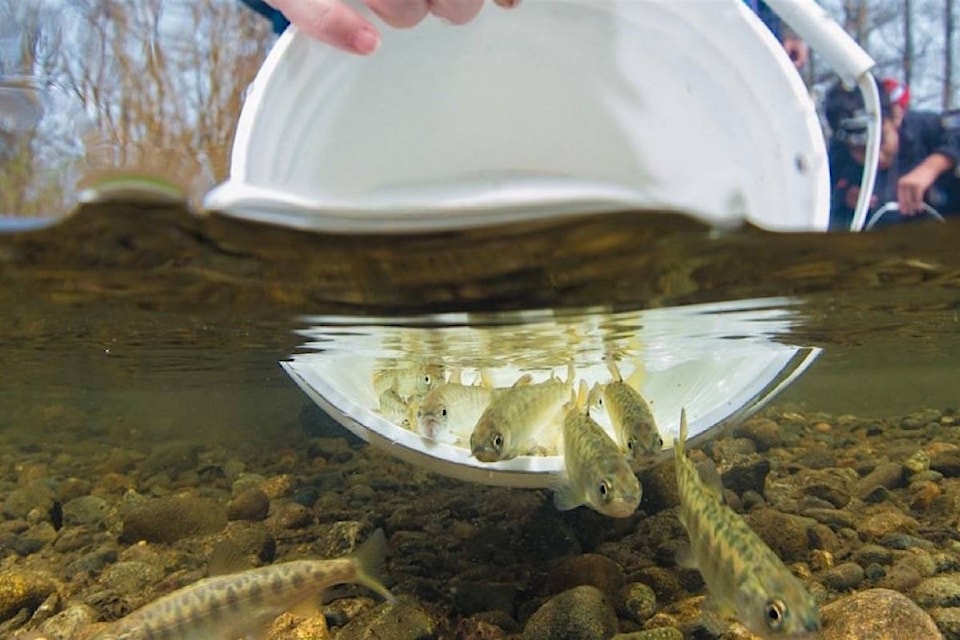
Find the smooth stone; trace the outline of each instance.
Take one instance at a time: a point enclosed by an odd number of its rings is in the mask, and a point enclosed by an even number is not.
[[[317,615],[305,618],[287,612],[280,615],[269,627],[266,640],[328,640],[330,636],[326,620],[323,615]]]
[[[113,590],[119,593],[139,593],[146,587],[156,583],[165,575],[160,567],[141,561],[121,561],[106,567],[102,574],[101,580]]]
[[[94,573],[100,572],[107,566],[117,561],[118,557],[118,553],[116,549],[110,548],[100,548],[82,556],[67,565],[65,573],[66,577],[71,578],[76,574],[85,572]]]
[[[620,565],[604,555],[590,553],[560,558],[553,562],[548,571],[546,581],[546,593],[555,594],[580,585],[590,585],[598,588],[606,595],[611,596],[617,593],[624,583],[624,572]]]
[[[890,490],[899,488],[903,485],[904,475],[904,470],[901,464],[890,462],[879,463],[872,471],[857,482],[854,490],[855,494],[862,498],[869,494],[878,487],[882,487]]]
[[[815,520],[785,513],[772,509],[759,509],[750,513],[745,517],[751,527],[774,551],[784,562],[805,561],[810,550],[808,533],[812,525],[817,524]]]
[[[822,629],[817,640],[916,640],[922,638],[926,640],[944,640],[942,635],[931,617],[906,596],[888,589],[871,589],[866,591],[845,596],[821,608]]]
[[[542,605],[527,621],[522,634],[523,640],[607,640],[618,632],[618,621],[615,611],[599,589],[586,585],[572,588],[555,596]]]
[[[886,575],[877,582],[877,586],[903,593],[908,592],[922,582],[923,577],[915,567],[902,563],[898,562],[886,572]]]
[[[400,597],[396,603],[392,604],[385,602],[357,617],[339,630],[337,636],[338,640],[380,640],[384,639],[409,640],[429,640],[439,637],[439,627],[437,622],[420,604],[408,597]]]
[[[765,480],[770,471],[771,466],[769,461],[765,459],[761,459],[734,467],[722,474],[722,486],[740,495],[747,491],[753,491],[762,494],[765,486]]]
[[[734,431],[735,435],[748,438],[753,441],[758,452],[764,452],[781,444],[782,440],[782,432],[780,426],[773,420],[766,418],[760,418],[756,417],[746,421]]]
[[[24,608],[31,612],[41,605],[57,589],[54,581],[47,575],[32,571],[15,569],[0,572],[0,621],[6,620]]]
[[[26,518],[31,511],[38,508],[48,513],[52,510],[56,501],[56,493],[45,480],[37,480],[25,486],[14,488],[7,493],[3,503],[2,512],[5,517],[9,519]]]
[[[189,496],[172,495],[141,502],[130,508],[123,516],[121,541],[128,544],[143,540],[150,542],[171,543],[190,536],[212,534],[223,530],[227,523],[226,510],[213,499]]]
[[[267,517],[270,506],[270,500],[266,493],[258,487],[245,490],[238,494],[229,501],[227,508],[227,518],[232,521],[241,520],[258,521],[263,520]]]
[[[945,640],[960,640],[960,608],[951,607],[947,608],[939,607],[934,607],[928,611],[942,633]]]
[[[313,513],[311,509],[297,502],[292,502],[281,505],[279,508],[276,520],[280,527],[286,529],[297,529],[304,528],[312,524],[314,517]]]
[[[872,563],[876,563],[888,565],[893,561],[893,553],[889,548],[876,544],[868,543],[853,552],[852,556],[852,560],[863,566]]]
[[[619,610],[623,616],[636,622],[642,624],[656,612],[657,604],[656,595],[652,588],[641,582],[630,582],[621,588],[619,594]]]
[[[931,455],[929,468],[942,474],[946,477],[955,477],[960,476],[960,448],[951,448],[949,449],[938,449]]]
[[[801,511],[801,515],[812,518],[824,524],[838,528],[845,528],[856,529],[858,521],[856,517],[847,511],[839,509],[807,508]]]
[[[70,638],[81,637],[80,632],[87,629],[99,619],[99,613],[94,607],[84,604],[74,604],[52,616],[41,625],[42,637],[59,638]]]
[[[108,503],[102,498],[90,495],[86,495],[70,500],[62,505],[63,524],[69,526],[83,525],[97,527],[102,523],[109,509]]]
[[[858,531],[868,539],[876,540],[890,533],[911,533],[916,531],[919,526],[917,520],[892,507],[887,506],[865,517],[859,524]]]
[[[910,591],[910,597],[919,605],[923,607],[955,607],[960,606],[960,574],[951,574],[926,578]]]
[[[845,562],[823,571],[819,578],[824,585],[836,591],[842,591],[854,589],[862,583],[865,577],[863,568],[855,562]]]

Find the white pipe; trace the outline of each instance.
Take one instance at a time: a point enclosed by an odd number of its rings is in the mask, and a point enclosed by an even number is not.
[[[768,6],[795,32],[823,57],[834,71],[849,85],[853,83],[875,66],[875,62],[832,18],[828,13],[813,0],[765,0]]]
[[[881,114],[877,84],[870,71],[875,65],[874,61],[830,16],[826,11],[812,0],[765,0],[769,7],[795,32],[824,58],[846,86],[857,85],[863,97],[866,114],[869,116],[863,173],[858,200],[850,226],[851,231],[861,231],[865,223],[876,177],[881,133]]]
[[[858,78],[857,85],[863,97],[866,114],[869,116],[864,161],[859,195],[850,227],[850,231],[859,231],[863,229],[869,208],[876,177],[882,129],[878,84],[872,75],[868,72]]]

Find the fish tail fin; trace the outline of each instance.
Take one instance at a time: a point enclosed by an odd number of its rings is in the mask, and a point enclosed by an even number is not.
[[[385,535],[383,529],[377,529],[356,551],[353,556],[355,562],[357,575],[356,582],[379,594],[392,604],[396,601],[395,597],[382,583],[382,576],[384,571],[387,546]]]

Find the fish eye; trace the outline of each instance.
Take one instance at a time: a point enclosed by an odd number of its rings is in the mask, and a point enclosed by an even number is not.
[[[627,446],[630,452],[635,452],[636,450],[636,439],[634,438],[629,438],[627,441]]]
[[[501,451],[504,443],[504,439],[501,433],[495,433],[492,439],[492,445],[497,452]]]
[[[447,415],[447,410],[444,406],[441,410],[441,415],[442,417],[446,417]]]
[[[607,480],[602,480],[598,488],[601,499],[605,502],[610,499],[612,492],[612,487],[611,483]]]
[[[425,374],[423,378],[423,380],[426,385],[430,385],[432,379],[430,374]]]
[[[774,598],[768,601],[765,607],[765,620],[768,627],[773,630],[779,630],[782,626],[784,622],[784,617],[786,606],[782,600]]]

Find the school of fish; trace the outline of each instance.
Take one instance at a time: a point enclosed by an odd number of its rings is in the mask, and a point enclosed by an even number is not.
[[[379,411],[389,421],[419,434],[428,443],[440,443],[468,448],[472,456],[481,463],[497,463],[521,456],[562,455],[565,471],[555,486],[555,505],[561,510],[583,505],[613,517],[627,517],[636,511],[642,491],[635,472],[652,464],[664,445],[648,402],[636,388],[622,378],[616,364],[609,360],[610,381],[596,383],[584,394],[582,379],[577,393],[575,367],[568,364],[565,378],[554,375],[535,382],[531,373],[523,373],[508,386],[495,386],[489,372],[481,369],[471,384],[464,383],[460,370],[447,371],[438,365],[418,364],[380,369],[374,376],[374,387],[379,396]],[[599,424],[593,414],[604,418],[609,427]]]

